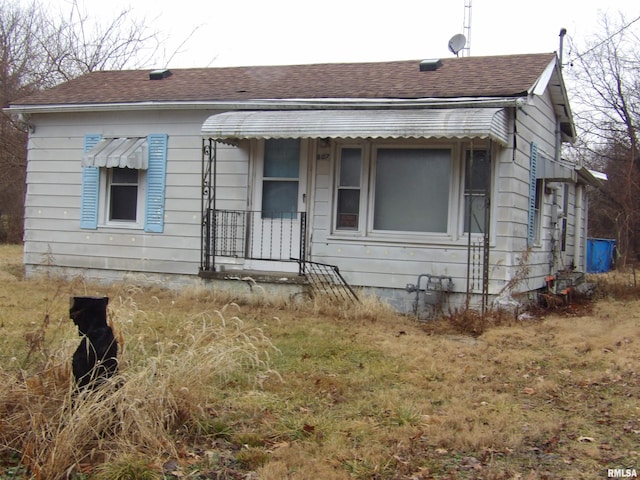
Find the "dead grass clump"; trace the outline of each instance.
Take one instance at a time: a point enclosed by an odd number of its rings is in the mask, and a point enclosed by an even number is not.
[[[57,364],[59,356],[69,358],[73,345],[66,345],[62,354],[57,353],[51,363],[59,366],[40,369],[37,374],[29,377],[4,375],[4,388],[0,398],[0,445],[7,450],[21,453],[22,461],[36,477],[43,480],[60,478],[61,472],[79,472],[87,465],[109,464],[132,454],[150,461],[164,457],[177,458],[179,453],[180,432],[187,433],[196,430],[192,425],[211,415],[220,388],[231,381],[253,388],[268,376],[278,374],[270,369],[269,352],[277,349],[259,329],[246,327],[240,317],[227,318],[223,309],[209,314],[204,313],[184,322],[181,329],[182,337],[156,341],[151,351],[135,341],[119,355],[120,371],[97,390],[75,391],[67,364]],[[129,319],[137,316],[134,301],[116,302],[115,330],[120,332],[131,327]],[[126,460],[121,468],[138,468],[133,461]],[[108,470],[106,478],[134,478],[114,476],[114,470]],[[120,340],[136,336],[116,335]]]
[[[398,313],[385,301],[374,295],[360,291],[357,292],[358,300],[353,299],[349,297],[338,299],[330,295],[315,295],[309,303],[300,305],[299,308],[306,309],[310,307],[312,313],[332,318],[341,319],[375,321],[383,319],[398,318]]]
[[[441,334],[455,334],[468,335],[473,337],[477,337],[483,334],[490,328],[498,326],[511,325],[514,321],[514,314],[505,310],[497,309],[487,311],[483,314],[477,310],[471,309],[462,309],[450,312],[449,314],[435,320],[424,322],[423,330],[432,335]]]
[[[640,280],[634,268],[630,270],[616,270],[605,273],[595,274],[589,275],[587,280],[595,284],[594,297],[597,299],[631,300],[640,298]]]

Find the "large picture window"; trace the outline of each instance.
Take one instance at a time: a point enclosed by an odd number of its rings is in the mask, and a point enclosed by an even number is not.
[[[447,233],[451,171],[451,149],[423,149],[381,148],[376,150],[375,167],[373,229],[375,230],[418,232],[431,233]]]
[[[484,233],[488,214],[488,202],[492,181],[492,166],[489,151],[483,143],[478,149],[466,149],[461,143],[428,145],[418,143],[398,145],[390,141],[386,143],[365,140],[337,145],[333,199],[334,205],[333,231],[338,235],[363,236],[388,240],[391,234],[396,238],[413,238],[422,241],[459,241],[470,228],[472,233]]]

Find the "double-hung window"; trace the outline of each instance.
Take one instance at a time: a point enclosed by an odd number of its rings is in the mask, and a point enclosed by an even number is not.
[[[339,171],[337,189],[337,204],[336,229],[341,230],[359,230],[360,220],[361,184],[362,156],[362,148],[342,148],[340,152],[339,165]]]
[[[115,167],[115,168],[106,169],[106,185],[105,192],[106,198],[104,202],[106,209],[104,213],[104,223],[113,222],[127,222],[135,224],[142,218],[144,213],[142,200],[144,193],[144,184],[145,170]]]
[[[485,150],[466,151],[465,166],[464,203],[464,233],[484,233],[488,205],[486,203],[490,187],[491,172],[489,159]]]
[[[103,138],[98,134],[85,135],[84,153],[82,161],[82,183],[80,209],[80,227],[84,229],[96,229],[100,227],[115,227],[142,228],[147,232],[161,233],[164,228],[165,183],[168,135],[164,134],[152,134],[145,137],[131,137]]]

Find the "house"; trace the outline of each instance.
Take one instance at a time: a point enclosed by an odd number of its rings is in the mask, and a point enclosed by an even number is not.
[[[405,312],[468,303],[485,306],[500,295],[531,292],[554,285],[554,278],[570,284],[585,270],[587,211],[585,186],[595,180],[587,170],[561,158],[561,146],[577,137],[557,55],[553,53],[408,61],[137,71],[98,71],[16,101],[7,109],[29,125],[24,258],[28,276],[42,269],[42,256],[50,252],[59,271],[109,281],[131,272],[164,283],[192,282],[196,278],[221,286],[238,279],[295,289],[306,286],[351,295],[349,287],[360,287],[383,297]]]

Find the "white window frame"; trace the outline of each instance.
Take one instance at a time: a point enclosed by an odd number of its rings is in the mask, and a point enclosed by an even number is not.
[[[542,219],[544,216],[545,194],[546,180],[539,178],[536,181],[536,195],[534,213],[534,227],[533,246],[541,246],[542,242],[542,234],[543,226]]]
[[[468,146],[464,146],[461,151],[460,170],[461,179],[460,184],[460,189],[461,195],[460,200],[460,208],[459,212],[460,224],[458,228],[458,235],[468,239],[466,212],[465,209],[465,203],[466,189],[465,191],[467,171],[466,170],[466,162],[467,154],[472,150]],[[495,174],[497,166],[494,160],[492,149],[485,145],[473,147],[473,151],[484,151],[489,161],[489,197],[492,198],[492,192],[496,192],[496,186],[495,182],[496,176]],[[489,207],[489,217],[490,223],[493,216],[493,210],[495,202],[492,201]],[[472,238],[477,237],[479,238],[485,235],[481,232],[471,232]]]
[[[143,229],[145,221],[146,178],[146,170],[137,170],[138,174],[137,193],[136,221],[110,220],[110,202],[111,188],[112,169],[103,167],[100,173],[99,203],[100,207],[99,226],[106,227],[137,229]]]
[[[369,142],[361,142],[357,143],[341,143],[336,146],[335,160],[335,168],[333,198],[332,231],[341,235],[362,236],[367,227],[368,221],[368,208],[367,204],[369,187],[368,183],[369,171],[370,146]],[[338,228],[337,210],[338,206],[338,190],[340,189],[341,159],[341,154],[343,149],[360,149],[361,153],[360,189],[358,224],[356,229]]]
[[[334,152],[333,173],[333,186],[331,212],[331,238],[366,238],[372,241],[381,241],[398,243],[419,242],[437,243],[439,242],[454,243],[462,237],[463,225],[458,221],[460,208],[463,208],[464,184],[464,179],[461,175],[464,161],[463,154],[466,150],[460,142],[413,142],[409,144],[405,142],[363,140],[359,142],[337,142]],[[376,154],[377,150],[386,148],[397,149],[445,149],[451,152],[451,168],[449,190],[447,225],[446,232],[423,232],[384,230],[374,230],[373,225],[375,202],[375,174]],[[363,153],[361,181],[360,218],[358,230],[337,229],[337,194],[340,170],[339,158],[341,148],[361,148]],[[494,181],[492,168],[491,182]]]

